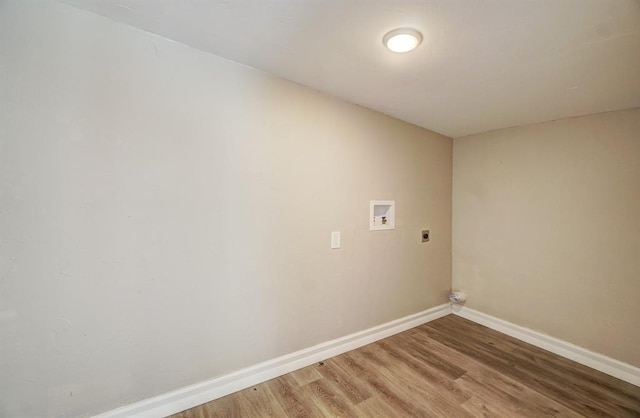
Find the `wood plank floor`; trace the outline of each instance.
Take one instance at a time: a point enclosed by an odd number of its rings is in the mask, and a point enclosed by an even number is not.
[[[459,317],[450,315],[402,333],[175,415],[174,418],[235,417],[545,417],[640,417],[640,388]]]

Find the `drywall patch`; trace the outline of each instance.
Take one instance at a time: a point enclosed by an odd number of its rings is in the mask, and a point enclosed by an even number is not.
[[[16,311],[12,310],[6,310],[4,311],[0,311],[0,321],[4,320],[8,320],[16,318],[18,316]]]

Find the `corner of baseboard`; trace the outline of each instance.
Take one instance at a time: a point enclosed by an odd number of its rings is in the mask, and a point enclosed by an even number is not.
[[[568,342],[492,316],[466,307],[461,307],[453,310],[453,314],[457,315],[520,340],[551,352],[634,385],[640,386],[640,368],[634,366],[595,352]]]

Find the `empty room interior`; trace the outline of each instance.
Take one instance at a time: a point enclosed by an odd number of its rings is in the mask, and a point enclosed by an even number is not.
[[[277,0],[0,0],[0,416],[10,418],[63,417],[441,417],[640,416],[640,1],[634,0]]]

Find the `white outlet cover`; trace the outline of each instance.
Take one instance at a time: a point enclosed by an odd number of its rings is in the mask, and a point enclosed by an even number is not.
[[[339,249],[341,246],[341,242],[340,231],[335,231],[331,233],[331,249]]]

